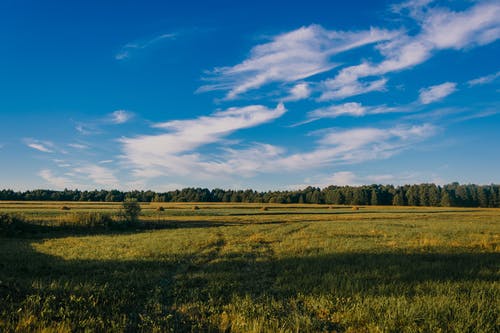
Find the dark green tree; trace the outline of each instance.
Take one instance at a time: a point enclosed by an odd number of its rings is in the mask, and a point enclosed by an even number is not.
[[[393,205],[396,206],[404,206],[405,204],[401,193],[396,193],[393,198]]]
[[[138,222],[138,219],[141,212],[141,208],[137,200],[132,198],[128,199],[125,199],[122,204],[122,208],[120,214],[120,215],[127,224],[134,224]]]
[[[378,191],[376,189],[372,189],[371,194],[371,198],[370,203],[375,206],[380,204],[379,199]]]

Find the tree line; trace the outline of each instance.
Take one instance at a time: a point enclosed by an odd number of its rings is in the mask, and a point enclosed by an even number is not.
[[[325,188],[309,187],[300,190],[259,192],[252,190],[231,190],[199,188],[187,188],[167,192],[102,190],[84,191],[66,189],[62,191],[47,190],[41,189],[24,191],[0,190],[0,200],[25,201],[78,201],[121,202],[131,198],[141,202],[219,202],[242,203],[286,203],[295,204],[308,203],[317,204],[372,205],[418,206],[471,207],[500,207],[500,185],[481,185],[452,183],[442,186],[430,184],[406,185],[402,186],[384,185],[344,186],[329,186]]]

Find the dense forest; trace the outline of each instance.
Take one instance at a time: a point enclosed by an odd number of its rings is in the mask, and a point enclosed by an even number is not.
[[[453,183],[442,186],[431,184],[407,185],[402,186],[384,185],[346,186],[330,186],[322,189],[315,187],[308,187],[302,190],[257,192],[253,190],[230,190],[198,188],[188,188],[168,192],[138,191],[123,192],[116,190],[97,190],[91,191],[69,190],[60,191],[46,190],[37,190],[18,192],[11,190],[0,190],[0,200],[39,201],[81,201],[120,202],[128,198],[134,198],[142,202],[236,202],[259,203],[304,203],[327,204],[366,205],[426,206],[484,207],[500,207],[500,185],[461,185],[457,183]]]

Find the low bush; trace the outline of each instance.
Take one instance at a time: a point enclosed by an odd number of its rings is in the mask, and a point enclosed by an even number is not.
[[[23,217],[19,215],[8,214],[4,213],[0,213],[0,235],[5,235],[9,236],[16,235],[23,232],[27,230],[28,226]]]
[[[61,224],[64,226],[70,226],[92,228],[107,228],[112,227],[113,221],[110,215],[96,212],[88,212],[84,213],[76,213],[65,216]]]
[[[141,209],[140,205],[137,201],[136,199],[127,199],[122,203],[122,207],[118,215],[119,215],[120,218],[126,225],[131,226],[135,226],[140,224],[139,221],[139,217],[141,213]]]

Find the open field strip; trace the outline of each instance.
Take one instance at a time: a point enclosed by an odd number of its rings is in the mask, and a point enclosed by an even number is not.
[[[46,229],[39,233],[0,238],[0,331],[149,331],[316,332],[320,331],[357,332],[494,332],[500,330],[500,209],[387,207],[361,207],[358,211],[342,206],[298,205],[265,205],[268,210],[261,210],[262,204],[153,203],[143,205],[141,220],[146,225],[161,224],[162,230],[143,229],[120,231],[96,230],[75,234],[70,230]],[[121,204],[58,202],[0,202],[0,212],[17,212],[36,223],[55,226],[69,214],[92,211],[116,214]],[[166,209],[160,212],[155,209],[161,205]],[[62,211],[61,206],[68,206],[70,211]]]

